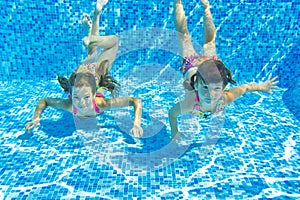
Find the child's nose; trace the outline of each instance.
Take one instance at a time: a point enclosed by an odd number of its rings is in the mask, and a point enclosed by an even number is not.
[[[217,97],[219,94],[219,92],[213,90],[211,91],[210,92],[210,96],[213,97]]]
[[[86,104],[86,100],[85,99],[81,99],[80,103],[82,104]]]

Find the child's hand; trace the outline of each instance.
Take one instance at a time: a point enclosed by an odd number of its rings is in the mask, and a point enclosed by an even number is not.
[[[134,137],[138,138],[142,137],[143,133],[143,129],[139,126],[134,125],[130,132]]]
[[[34,128],[39,126],[40,124],[40,120],[38,119],[34,119],[36,120],[33,120],[29,122],[25,125],[25,131],[29,132]]]
[[[262,87],[262,91],[266,92],[270,94],[272,93],[271,89],[273,88],[277,88],[278,86],[275,85],[278,83],[277,78],[277,76],[272,78],[272,74],[270,74],[268,78],[264,83],[260,84]]]

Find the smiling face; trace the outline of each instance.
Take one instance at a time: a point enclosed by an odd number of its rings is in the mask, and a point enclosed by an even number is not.
[[[75,106],[77,110],[77,114],[76,115],[81,118],[86,118],[95,117],[96,115],[96,113],[94,109],[93,100],[94,100],[94,96],[90,87],[72,87],[72,100],[73,106]]]
[[[200,101],[207,104],[217,102],[221,96],[223,92],[224,88],[224,81],[222,75],[219,70],[214,60],[209,60],[200,65],[197,70],[194,85],[194,87],[196,90],[200,99]]]
[[[96,114],[94,106],[94,101],[96,90],[96,81],[94,76],[90,73],[85,73],[81,72],[79,73],[72,73],[71,77],[69,78],[70,84],[72,87],[71,91],[72,97],[73,110],[77,117],[84,119],[94,117],[96,116]],[[75,113],[75,107],[77,111]]]

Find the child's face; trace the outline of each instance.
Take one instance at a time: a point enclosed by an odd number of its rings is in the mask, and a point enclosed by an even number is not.
[[[96,115],[96,111],[95,113],[93,102],[94,96],[92,93],[92,89],[89,87],[73,87],[72,96],[73,107],[74,105],[77,109],[77,116],[82,118],[95,117]]]
[[[223,92],[223,84],[222,82],[205,84],[203,81],[199,81],[197,82],[197,86],[196,88],[198,92],[198,95],[201,101],[203,102],[203,101],[207,103],[217,102],[221,96]]]

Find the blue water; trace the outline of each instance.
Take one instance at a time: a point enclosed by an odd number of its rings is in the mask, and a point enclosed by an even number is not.
[[[81,43],[82,31],[79,21],[83,12],[91,13],[93,9],[91,2],[69,1],[7,1],[0,0],[2,15],[0,21],[3,26],[0,33],[1,46],[0,91],[0,199],[226,199],[300,199],[299,116],[299,19],[300,4],[296,1],[211,1],[212,11],[217,29],[217,48],[219,56],[233,72],[235,81],[239,84],[250,82],[259,82],[271,73],[279,77],[279,88],[275,89],[271,95],[257,92],[245,94],[227,108],[224,117],[218,121],[213,118],[198,120],[187,113],[179,118],[179,127],[186,136],[186,143],[174,144],[169,139],[170,129],[167,117],[168,110],[183,97],[182,76],[177,69],[180,59],[174,31],[172,1],[110,1],[105,8],[101,20],[101,35],[117,34],[120,39],[119,51],[111,73],[121,84],[120,96],[139,96],[143,102],[143,112],[142,125],[145,133],[143,139],[133,139],[128,133],[132,125],[133,111],[129,108],[110,110],[97,118],[98,131],[83,131],[78,129],[78,125],[71,114],[58,110],[47,108],[41,117],[41,127],[30,133],[24,133],[24,125],[31,119],[34,108],[40,98],[47,97],[67,98],[56,81],[57,74],[68,76],[86,55]],[[200,53],[203,34],[202,10],[198,1],[183,1],[188,19],[189,29],[197,49]],[[218,128],[216,134],[211,130],[215,124]]]

